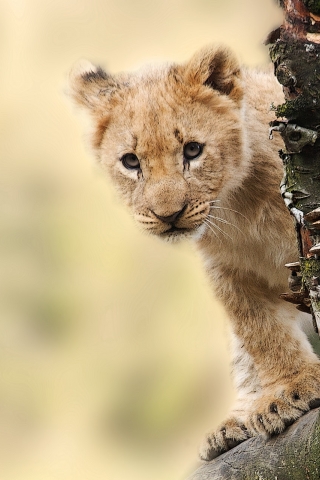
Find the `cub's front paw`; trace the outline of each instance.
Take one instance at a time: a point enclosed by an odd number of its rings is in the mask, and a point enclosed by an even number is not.
[[[209,461],[238,445],[252,436],[247,429],[245,425],[234,417],[231,417],[226,421],[215,431],[206,435],[205,439],[201,447],[199,452],[201,460]]]
[[[319,367],[314,369],[309,375],[302,374],[296,376],[296,378],[287,383],[283,388],[279,388],[270,395],[264,396],[259,399],[254,406],[254,410],[250,413],[248,425],[250,429],[258,434],[262,434],[268,436],[280,433],[285,430],[285,428],[293,423],[300,417],[309,410],[320,406],[320,374]]]

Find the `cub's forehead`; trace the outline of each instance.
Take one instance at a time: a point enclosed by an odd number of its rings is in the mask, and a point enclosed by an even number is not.
[[[180,121],[187,124],[195,117],[201,117],[202,110],[208,108],[205,103],[197,98],[198,89],[196,90],[189,85],[180,73],[178,69],[175,65],[166,64],[159,66],[155,65],[147,68],[143,68],[135,73],[122,77],[119,82],[120,87],[119,94],[115,96],[114,107],[111,111],[111,117],[115,116],[114,121],[118,121],[124,116],[130,121],[136,120],[140,119],[143,129],[150,123],[159,128],[165,123]],[[211,92],[211,97],[215,94]]]
[[[81,69],[75,68],[70,72],[69,92],[74,101],[90,115],[94,129],[92,142],[96,151],[106,139],[113,144],[118,143],[120,137],[125,137],[127,132],[131,132],[134,137],[137,133],[149,136],[165,137],[169,132],[173,133],[178,131],[184,133],[183,138],[193,137],[199,140],[207,135],[212,131],[219,130],[219,118],[224,117],[223,128],[225,132],[227,127],[232,130],[235,122],[239,121],[240,110],[243,92],[240,67],[229,51],[223,48],[210,46],[197,53],[185,64],[173,64],[149,65],[135,72],[113,75],[106,72],[101,68],[90,64]],[[175,139],[181,141],[181,134],[175,133]]]
[[[105,141],[117,143],[119,148],[124,150],[129,149],[135,150],[136,146],[147,150],[149,155],[151,149],[162,150],[180,148],[181,144],[196,139],[204,144],[215,121],[211,108],[202,101],[198,99],[186,81],[172,65],[164,65],[140,70],[121,79],[121,93],[110,112],[109,123],[105,137]],[[211,121],[207,121],[209,114]]]
[[[168,67],[154,67],[151,69],[139,71],[122,80],[120,90],[114,99],[110,114],[112,121],[117,123],[125,121],[126,124],[131,122],[140,123],[143,130],[151,122],[159,128],[165,116],[167,122],[175,119],[181,115],[182,103],[185,110],[187,106],[182,99],[182,82],[172,74],[172,70]]]
[[[190,118],[195,116],[194,112],[187,113],[186,106],[180,108],[174,99],[166,89],[163,93],[158,89],[146,88],[148,89],[140,89],[134,94],[128,96],[123,104],[119,104],[110,117],[109,132],[110,134],[123,139],[128,137],[137,138],[140,144],[142,139],[152,139],[153,144],[159,143],[166,144],[171,137],[182,139],[182,135],[177,135],[176,131],[186,134],[188,130],[191,130],[191,124],[196,123]]]
[[[140,107],[146,106],[144,107],[154,108],[162,103],[171,105],[172,100],[177,101],[177,99],[185,88],[185,86],[182,78],[178,76],[173,66],[167,65],[153,65],[147,68],[145,66],[136,72],[129,75],[126,78],[122,83],[122,97],[126,103],[130,102]]]

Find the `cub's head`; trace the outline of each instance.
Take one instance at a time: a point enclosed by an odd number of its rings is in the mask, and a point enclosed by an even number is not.
[[[113,182],[138,222],[146,231],[168,239],[172,239],[196,233],[203,233],[210,224],[208,217],[213,202],[223,197],[240,184],[243,171],[243,146],[241,114],[242,85],[239,65],[231,53],[223,47],[208,47],[195,54],[190,61],[182,65],[172,64],[147,68],[132,74],[110,75],[103,70],[90,64],[72,71],[70,78],[70,92],[75,101],[90,113],[93,125],[92,144],[98,160],[108,171]]]

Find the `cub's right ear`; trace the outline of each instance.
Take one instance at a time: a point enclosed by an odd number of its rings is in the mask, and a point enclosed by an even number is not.
[[[90,110],[93,113],[105,107],[105,102],[116,87],[116,83],[113,77],[109,75],[100,67],[95,66],[87,61],[80,61],[71,71],[69,77],[69,85],[67,89],[67,94],[69,94],[76,104]]]
[[[243,95],[240,66],[234,54],[228,48],[221,46],[212,46],[208,45],[196,53],[186,65],[186,72],[189,84],[201,84],[207,86],[232,99],[237,103],[241,100]]]

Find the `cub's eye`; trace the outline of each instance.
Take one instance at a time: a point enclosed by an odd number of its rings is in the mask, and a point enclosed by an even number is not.
[[[196,142],[190,142],[186,144],[185,143],[183,152],[185,160],[192,160],[200,156],[203,150],[203,145],[200,144]]]
[[[127,153],[129,154],[125,154],[121,159],[121,161],[125,168],[130,169],[140,169],[140,163],[138,158],[135,154],[131,153]]]

